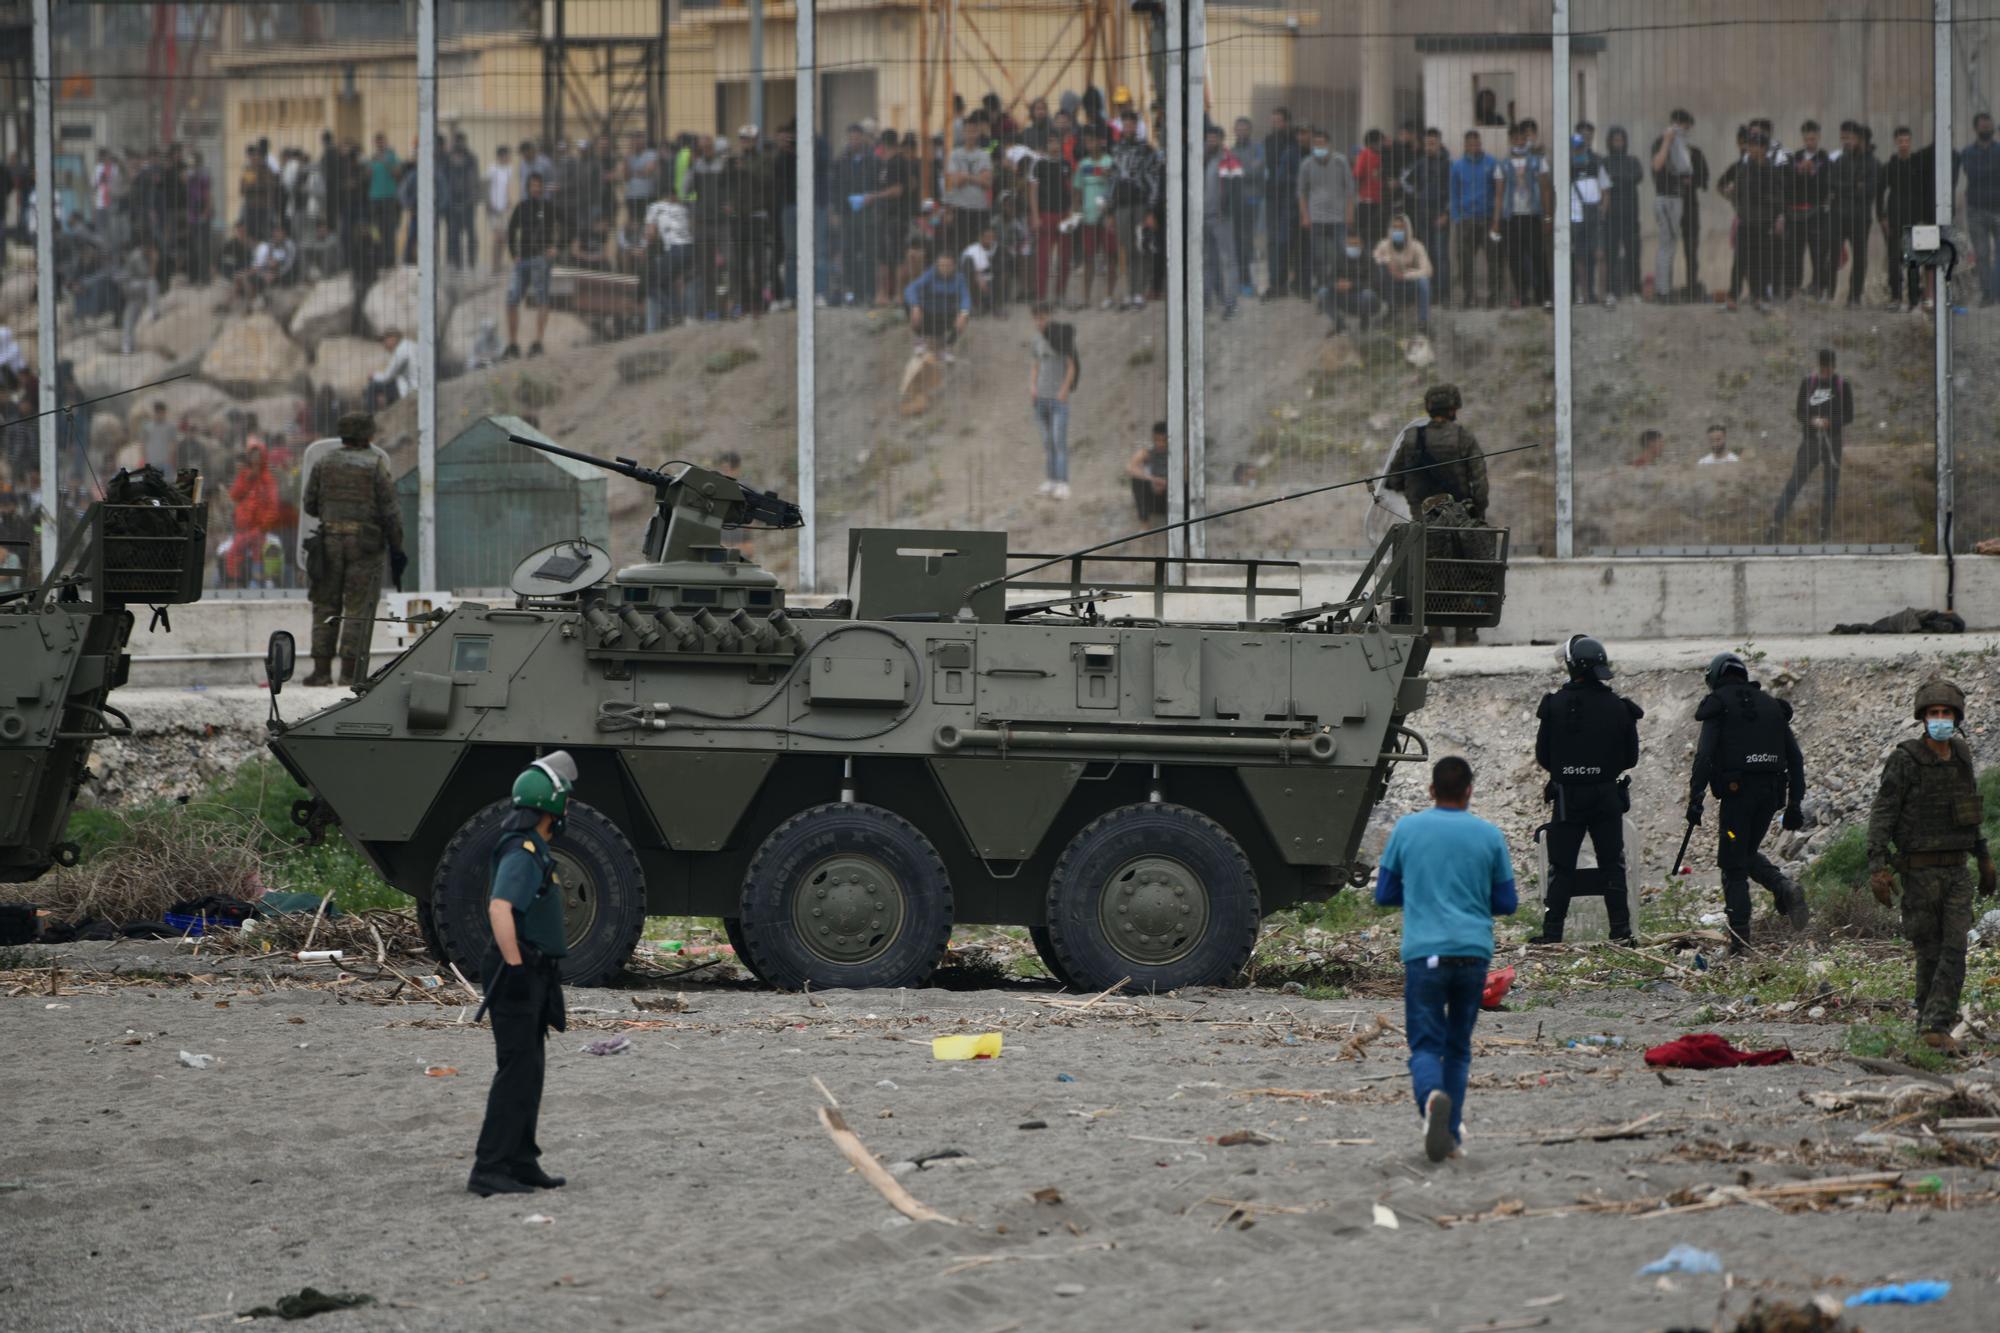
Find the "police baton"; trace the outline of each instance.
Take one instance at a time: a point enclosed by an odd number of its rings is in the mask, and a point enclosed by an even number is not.
[[[1679,876],[1685,863],[1686,854],[1694,832],[1698,825],[1690,821],[1687,826],[1684,836],[1670,871],[1670,880]]]

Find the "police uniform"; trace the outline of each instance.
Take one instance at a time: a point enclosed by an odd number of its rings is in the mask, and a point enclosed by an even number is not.
[[[1970,748],[1960,736],[1953,735],[1948,755],[1940,756],[1926,738],[1904,741],[1889,753],[1867,827],[1867,851],[1870,871],[1879,874],[1893,867],[1900,879],[1903,932],[1915,951],[1917,1024],[1925,1033],[1946,1034],[1956,1022],[1965,972],[1966,938],[1972,922],[1974,884],[1966,863],[1976,857],[1980,865],[1980,893],[1993,893],[1993,865],[1981,827],[1983,809]],[[1929,682],[1918,695],[1918,718],[1927,705],[1925,693],[1940,685],[1949,690],[1962,725],[1964,696],[1946,682]]]
[[[365,676],[375,613],[382,586],[385,553],[401,549],[403,538],[401,515],[388,467],[368,445],[374,433],[373,419],[363,414],[348,414],[338,424],[343,447],[319,458],[307,482],[301,506],[321,523],[308,555],[308,587],[312,610],[311,652],[315,665],[305,684],[328,684],[332,659],[338,649],[345,684]]]
[[[1600,679],[1575,678],[1540,701],[1536,761],[1550,776],[1547,792],[1555,809],[1547,827],[1549,878],[1541,943],[1561,941],[1568,903],[1578,894],[1577,862],[1584,837],[1589,836],[1599,868],[1599,890],[1605,896],[1612,939],[1632,939],[1624,853],[1624,816],[1629,806],[1628,783],[1620,777],[1639,760],[1638,722],[1645,714],[1639,705],[1619,695]]]
[[[546,1032],[567,1030],[558,961],[567,953],[564,914],[553,854],[546,840],[533,826],[504,833],[491,857],[491,898],[512,905],[521,966],[506,965],[497,945],[490,946],[482,963],[486,1010],[491,1016],[497,1063],[468,1188],[478,1193],[516,1192],[514,1185],[549,1187],[563,1182],[541,1172],[536,1135],[544,1081]],[[522,809],[516,820],[541,817],[535,809]]]
[[[1699,824],[1704,793],[1713,794],[1720,802],[1717,853],[1733,953],[1740,950],[1749,937],[1752,908],[1748,884],[1752,879],[1772,892],[1779,910],[1787,914],[1796,928],[1805,926],[1807,915],[1803,893],[1761,852],[1761,843],[1782,809],[1786,828],[1803,827],[1804,759],[1791,727],[1792,706],[1767,694],[1730,660],[1726,670],[1711,670],[1711,692],[1699,703],[1694,717],[1702,724],[1691,777],[1688,823]]]

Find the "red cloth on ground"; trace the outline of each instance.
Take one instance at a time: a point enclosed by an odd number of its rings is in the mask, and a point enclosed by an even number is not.
[[[1482,997],[1482,1010],[1497,1010],[1516,977],[1516,968],[1509,966],[1488,974]]]
[[[1787,1047],[1761,1051],[1745,1051],[1737,1049],[1718,1034],[1697,1032],[1646,1050],[1645,1061],[1647,1065],[1695,1069],[1707,1069],[1772,1065],[1791,1061],[1794,1057]]]

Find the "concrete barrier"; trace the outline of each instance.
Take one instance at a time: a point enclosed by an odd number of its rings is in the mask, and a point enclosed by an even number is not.
[[[1501,626],[1481,636],[1493,644],[1520,644],[1585,631],[1612,641],[1715,638],[1729,641],[1823,635],[1836,623],[1869,622],[1907,607],[1940,608],[1946,605],[1947,564],[1935,555],[1798,557],[1518,559],[1509,567],[1507,608]],[[262,680],[261,656],[271,630],[290,629],[299,639],[300,672],[309,668],[310,609],[303,599],[212,599],[173,610],[173,633],[146,633],[143,608],[132,641],[134,683],[163,686],[252,684]],[[1973,629],[2000,628],[2000,559],[1967,555],[1956,560],[1955,607]],[[1306,562],[1302,574],[1307,604],[1345,597],[1363,566],[1359,561]],[[1234,621],[1243,611],[1233,599],[1202,598],[1170,606],[1170,613]],[[373,653],[377,664],[397,650],[397,625],[376,624]],[[1105,603],[1108,613],[1123,614],[1127,604]]]

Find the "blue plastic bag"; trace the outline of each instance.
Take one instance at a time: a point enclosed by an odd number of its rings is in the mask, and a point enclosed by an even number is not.
[[[1950,1281],[1917,1281],[1907,1283],[1886,1285],[1868,1289],[1847,1298],[1845,1305],[1850,1308],[1860,1306],[1893,1304],[1920,1305],[1934,1303],[1943,1299],[1951,1289]]]
[[[1684,1244],[1676,1244],[1667,1254],[1638,1270],[1639,1275],[1657,1275],[1673,1273],[1702,1274],[1720,1274],[1723,1270],[1722,1262],[1716,1254]]]

